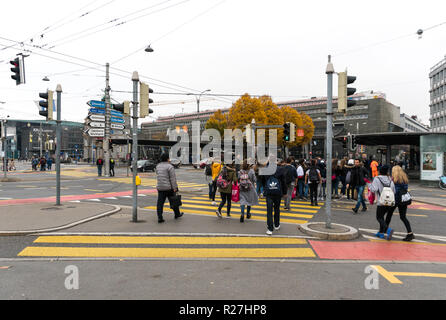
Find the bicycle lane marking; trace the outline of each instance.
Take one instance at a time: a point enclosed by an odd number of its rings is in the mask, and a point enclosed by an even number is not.
[[[440,273],[436,273],[414,272],[392,272],[385,269],[381,266],[377,265],[370,266],[374,269],[382,276],[388,281],[392,284],[403,284],[403,282],[398,278],[396,277],[422,277],[437,278],[441,278],[446,279],[446,274]]]

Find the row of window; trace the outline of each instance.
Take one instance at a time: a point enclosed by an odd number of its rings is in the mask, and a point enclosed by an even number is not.
[[[431,95],[431,101],[442,96],[442,95],[446,94],[446,85],[443,85],[434,90],[432,90]]]
[[[432,87],[437,83],[441,81],[446,79],[446,70],[444,69],[439,72],[431,77],[431,87]]]
[[[443,101],[432,105],[431,104],[431,108],[430,113],[433,114],[441,111],[446,110],[446,102]]]
[[[446,125],[446,118],[445,116],[441,116],[443,117],[440,117],[436,119],[432,119],[431,122],[431,127],[435,128],[443,125]]]

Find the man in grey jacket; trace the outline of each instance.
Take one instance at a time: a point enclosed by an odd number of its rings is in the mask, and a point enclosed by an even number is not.
[[[166,222],[163,218],[163,209],[166,198],[173,196],[178,192],[178,186],[176,178],[175,169],[169,161],[169,154],[161,154],[161,161],[156,167],[157,183],[158,197],[157,204],[157,208],[158,222],[161,223]],[[179,207],[174,207],[175,219],[177,219],[183,215],[183,213],[179,211]]]
[[[379,203],[378,200],[376,217],[380,225],[379,231],[376,236],[383,239],[391,240],[394,230],[389,227],[395,208],[395,206],[386,206]],[[383,191],[384,187],[390,187],[395,195],[395,186],[393,182],[388,175],[389,166],[383,166],[379,171],[379,175],[375,178],[370,186],[370,191],[376,194],[376,198],[379,199]],[[387,217],[384,219],[385,215]]]

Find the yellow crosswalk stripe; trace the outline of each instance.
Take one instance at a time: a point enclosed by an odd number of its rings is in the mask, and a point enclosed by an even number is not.
[[[295,201],[293,200],[291,205],[306,205],[310,207],[311,208],[317,208],[317,209],[321,208],[319,207],[324,205],[324,203],[318,202],[318,205],[320,206],[315,206],[313,207],[309,206],[310,202],[300,201]],[[202,200],[208,200],[209,202],[209,197],[207,196],[198,196],[194,197],[191,197],[191,199]],[[262,198],[263,199],[259,199],[259,202],[263,204],[266,204],[266,200]]]
[[[177,181],[179,189],[184,188],[203,187],[207,186],[206,184],[202,184],[189,182]],[[117,183],[132,184],[133,182],[132,178],[108,178],[104,179],[98,179],[101,181],[112,181]],[[142,180],[142,184],[141,185],[145,187],[156,187],[157,183],[157,179],[145,179],[143,176]]]
[[[80,247],[28,247],[18,254],[22,257],[81,257],[110,258],[305,258],[311,258],[316,257],[312,249],[308,248],[220,248],[216,249],[202,248],[199,249],[195,248],[100,248],[94,247],[90,248]]]
[[[318,209],[322,208],[319,206],[299,205],[292,205],[289,207],[294,208],[298,209],[300,212],[316,213]],[[195,203],[200,204],[209,204],[211,200],[207,199],[199,199],[195,200],[194,201],[195,197],[191,197],[192,200],[189,200],[187,201]],[[263,202],[259,201],[259,206],[266,208],[266,202],[262,203]],[[231,202],[232,205],[239,205],[241,204],[237,203]],[[307,210],[300,211],[300,208],[301,209],[312,209],[308,211]]]
[[[65,243],[72,244],[76,243],[83,244],[173,244],[196,245],[221,245],[238,244],[242,245],[279,244],[292,244],[303,245],[308,243],[305,239],[296,238],[252,237],[232,237],[234,236],[199,237],[189,236],[191,237],[177,236],[122,236],[41,236],[35,240],[34,243]]]
[[[185,209],[181,209],[181,212],[192,214],[196,214],[217,217],[215,211],[205,211],[197,210]],[[304,224],[308,222],[308,220],[304,220],[290,219],[281,218],[280,221],[285,223],[298,224]],[[252,214],[251,219],[252,220],[263,221],[267,221],[266,217],[260,217],[253,215]],[[150,206],[143,208],[145,209],[152,210],[156,211],[157,207],[155,206]],[[171,210],[163,211],[165,212],[170,213],[174,212]],[[223,209],[222,214],[225,214],[225,211]],[[232,214],[236,214],[233,211]],[[265,214],[266,216],[266,211]]]

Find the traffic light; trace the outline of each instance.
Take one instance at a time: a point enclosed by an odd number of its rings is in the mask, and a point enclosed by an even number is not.
[[[113,109],[114,109],[124,114],[125,115],[130,115],[130,103],[129,101],[125,101],[121,104],[113,104]]]
[[[46,117],[47,121],[53,120],[53,91],[49,90],[45,93],[41,93],[40,92],[39,97],[45,100],[39,102],[39,106],[40,106],[44,109],[40,111],[39,110],[39,115]]]
[[[284,130],[283,137],[283,141],[286,142],[290,142],[290,123],[285,123],[283,126]]]
[[[16,85],[20,85],[22,83],[21,70],[21,59],[19,58],[17,58],[9,62],[11,63],[9,64],[13,65],[13,68],[9,69],[13,72],[13,76],[12,74],[11,78],[16,81]]]
[[[153,110],[149,108],[149,104],[153,103],[153,102],[152,98],[151,100],[149,94],[154,92],[149,87],[147,84],[141,82],[140,85],[140,111],[139,116],[140,118],[144,118],[150,114],[153,113]]]
[[[347,87],[349,84],[353,84],[357,78],[354,76],[348,76],[347,72],[342,72],[337,75],[339,76],[338,81],[338,112],[346,113],[347,109],[356,105],[356,101],[347,99],[348,97],[356,93],[356,89]]]
[[[350,141],[349,142],[349,148],[351,152],[356,151],[357,146],[357,142],[356,137],[355,135],[350,135],[352,136],[349,136]]]
[[[290,142],[295,142],[296,138],[296,127],[294,123],[289,123],[290,127]]]

